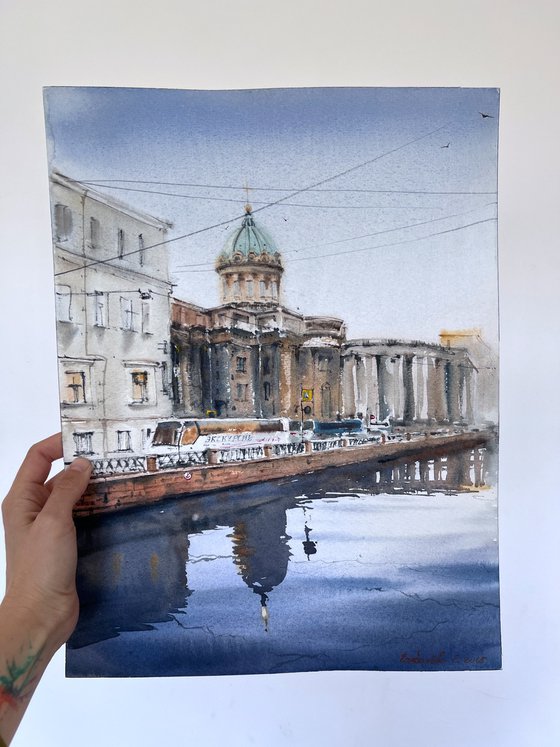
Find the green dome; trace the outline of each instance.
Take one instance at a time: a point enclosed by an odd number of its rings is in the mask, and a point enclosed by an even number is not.
[[[246,206],[246,214],[240,227],[236,229],[230,234],[218,259],[219,264],[226,262],[268,261],[276,264],[280,262],[280,255],[275,243],[266,230],[256,224],[251,212],[250,206]]]

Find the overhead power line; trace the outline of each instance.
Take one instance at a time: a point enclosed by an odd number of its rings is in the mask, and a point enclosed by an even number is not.
[[[314,259],[319,259],[350,254],[402,245],[409,243],[413,243],[427,239],[455,232],[478,225],[496,221],[496,217],[492,217],[441,231],[414,238],[367,247],[305,257],[294,258],[289,261],[294,262],[308,261]],[[213,269],[198,269],[196,270],[176,270],[172,274],[213,272]]]
[[[313,245],[302,249],[289,250],[281,252],[283,256],[299,253],[308,249],[318,248],[324,246],[328,246],[355,241],[380,235],[425,225],[467,215],[489,206],[496,205],[498,202],[492,202],[475,208],[470,210],[441,217],[381,230],[371,233],[358,236],[344,238],[333,241]],[[178,265],[176,269],[195,267],[213,267],[213,263],[206,262]]]
[[[470,223],[460,226],[432,233],[426,236],[418,237],[391,243],[379,245],[372,247],[360,248],[336,252],[320,255],[316,255],[313,257],[307,257],[295,258],[291,260],[292,262],[301,261],[307,261],[313,259],[357,253],[364,251],[370,251],[375,249],[401,245],[407,243],[411,243],[463,230],[474,226],[496,221],[496,217],[492,217]]]
[[[234,203],[247,202],[239,198],[231,198],[213,197],[201,195],[190,195],[168,192],[135,188],[121,187],[102,184],[98,185],[104,188],[164,196],[168,196],[186,199],[208,201],[213,201]],[[306,204],[287,202],[283,202],[282,206],[309,208],[340,209],[429,209],[440,209],[434,206],[426,205],[403,206],[385,205],[328,205]],[[270,203],[263,201],[252,201],[251,205],[259,205],[270,206]]]
[[[333,188],[317,189],[309,188],[306,192],[329,193],[345,193],[398,194],[445,195],[493,195],[497,194],[496,190],[488,191],[467,190],[463,191],[401,190],[391,189],[340,188]],[[194,188],[224,190],[245,191],[246,187],[227,185],[220,185],[149,180],[115,179],[90,179],[88,180],[79,180],[80,183],[105,187],[112,183],[127,184],[150,184],[158,186],[174,186]],[[291,192],[296,189],[292,187],[250,187],[250,191],[261,192]]]
[[[263,211],[301,194],[361,169],[401,150],[425,139],[444,129],[450,123],[446,123],[429,132],[405,142],[400,145],[363,162],[331,176],[325,178],[258,208],[254,210],[253,214]],[[63,275],[82,270],[95,265],[105,264],[126,256],[131,256],[144,251],[179,241],[228,224],[245,216],[241,215],[225,221],[219,222],[174,238],[165,240],[142,248],[109,258],[97,260],[86,263],[82,266],[58,272],[55,276]]]

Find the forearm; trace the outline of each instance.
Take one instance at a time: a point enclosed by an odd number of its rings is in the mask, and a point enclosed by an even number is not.
[[[36,444],[29,451],[2,506],[6,543],[6,595],[0,606],[0,734],[7,744],[12,739],[41,676],[56,650],[68,639],[77,622],[79,604],[76,589],[76,568],[77,558],[76,531],[72,516],[73,507],[85,490],[91,473],[91,462],[79,458],[52,479],[48,479],[53,462],[62,456],[61,438],[59,433]]]
[[[5,599],[0,606],[0,746],[3,738],[6,745],[10,743],[23,716],[33,693],[45,669],[59,645],[58,641],[48,633],[39,620],[34,620],[26,610],[21,609],[9,600]]]

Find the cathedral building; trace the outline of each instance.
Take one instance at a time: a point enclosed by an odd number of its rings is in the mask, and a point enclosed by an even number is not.
[[[283,260],[274,240],[254,217],[248,204],[241,224],[230,234],[216,261],[221,300],[220,306],[206,309],[178,299],[172,299],[171,339],[173,370],[173,390],[176,415],[184,417],[301,417],[312,418],[327,420],[339,417],[360,417],[369,422],[390,418],[403,426],[418,423],[473,423],[476,419],[475,385],[476,371],[465,348],[418,342],[368,340],[347,340],[344,321],[334,317],[301,315],[282,304]],[[302,390],[312,390],[312,397],[302,403]]]
[[[221,305],[206,310],[175,298],[172,304],[172,345],[175,398],[178,414],[196,416],[241,417],[301,417],[301,388],[314,390],[313,400],[305,405],[307,417],[334,418],[341,410],[341,350],[347,336],[343,320],[329,317],[304,316],[282,305],[282,276],[284,270],[281,255],[274,241],[254,219],[249,205],[241,225],[231,233],[216,261],[216,270],[219,276]]]

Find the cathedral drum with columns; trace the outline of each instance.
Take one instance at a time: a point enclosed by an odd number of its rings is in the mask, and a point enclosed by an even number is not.
[[[272,239],[262,227],[257,227],[249,205],[245,209],[246,213],[241,225],[229,237],[216,263],[216,268],[220,276],[222,304],[278,305],[281,279],[283,268],[280,254]]]

